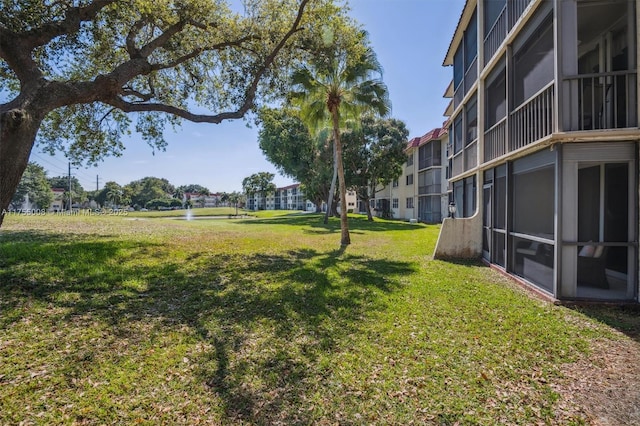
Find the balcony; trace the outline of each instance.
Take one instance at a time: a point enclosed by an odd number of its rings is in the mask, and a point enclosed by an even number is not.
[[[484,163],[504,155],[506,152],[506,117],[505,117],[485,132],[484,143]]]
[[[510,130],[509,151],[514,151],[541,139],[551,134],[554,128],[554,83],[551,82],[510,114]]]
[[[476,167],[478,162],[477,158],[478,154],[478,144],[477,139],[471,143],[466,146],[464,150],[464,165],[465,171],[471,170]]]
[[[487,65],[505,39],[507,32],[507,6],[505,6],[484,40],[484,65]]]
[[[520,18],[526,9],[533,0],[514,0],[508,2],[509,9],[508,15],[509,31],[513,28]]]
[[[439,184],[432,184],[428,185],[420,186],[419,187],[418,195],[431,195],[436,194],[436,195],[441,193],[441,185]]]
[[[569,100],[577,99],[578,105],[577,111],[572,110],[571,125],[568,131],[597,130],[628,128],[637,127],[637,97],[635,92],[637,73],[633,71],[619,71],[605,73],[585,74],[565,79],[565,87],[569,86]]]

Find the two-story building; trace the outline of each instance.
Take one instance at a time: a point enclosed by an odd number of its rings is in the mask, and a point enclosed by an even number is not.
[[[457,218],[444,220],[435,257],[482,256],[486,261],[557,299],[638,301],[638,198],[639,120],[638,95],[640,84],[638,79],[640,14],[636,0],[467,0],[443,65],[453,67],[453,80],[446,93],[453,99],[446,113],[450,118],[448,157],[451,197]]]

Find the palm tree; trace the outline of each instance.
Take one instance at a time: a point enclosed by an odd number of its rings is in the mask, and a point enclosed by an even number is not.
[[[292,78],[294,89],[292,99],[300,108],[301,117],[312,130],[317,130],[319,126],[328,125],[332,128],[334,147],[334,159],[340,188],[341,218],[341,246],[350,244],[347,215],[346,191],[340,134],[340,129],[348,119],[358,119],[363,112],[371,110],[385,117],[391,109],[386,86],[377,76],[381,76],[382,69],[371,47],[366,47],[363,53],[352,59],[344,52],[336,52],[326,64],[318,64],[310,69],[305,67],[295,71]]]
[[[111,201],[112,207],[117,208],[119,203],[121,202],[122,197],[122,193],[119,189],[111,188],[107,193],[107,199]]]

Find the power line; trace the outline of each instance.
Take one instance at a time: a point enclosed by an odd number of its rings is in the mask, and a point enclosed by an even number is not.
[[[61,165],[62,162],[54,157],[49,158],[51,159],[44,158],[40,155],[32,152],[32,157],[39,161],[48,165],[46,168],[51,172],[56,175],[51,177],[63,177],[68,178],[67,164]],[[92,190],[87,188],[93,188],[93,184],[95,181],[93,177],[89,175],[84,171],[78,168],[71,168],[75,171],[72,175],[85,190]],[[61,164],[54,164],[54,161]]]

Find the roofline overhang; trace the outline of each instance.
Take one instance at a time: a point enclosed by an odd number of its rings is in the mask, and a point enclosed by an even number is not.
[[[442,65],[445,66],[453,66],[453,58],[458,47],[462,41],[463,34],[475,10],[477,4],[477,0],[467,0],[464,6],[455,31]]]
[[[454,111],[453,100],[451,100],[445,110],[443,115],[446,117],[450,117],[452,116]]]
[[[444,98],[453,98],[455,93],[454,90],[454,85],[453,78],[447,87],[443,95]]]

